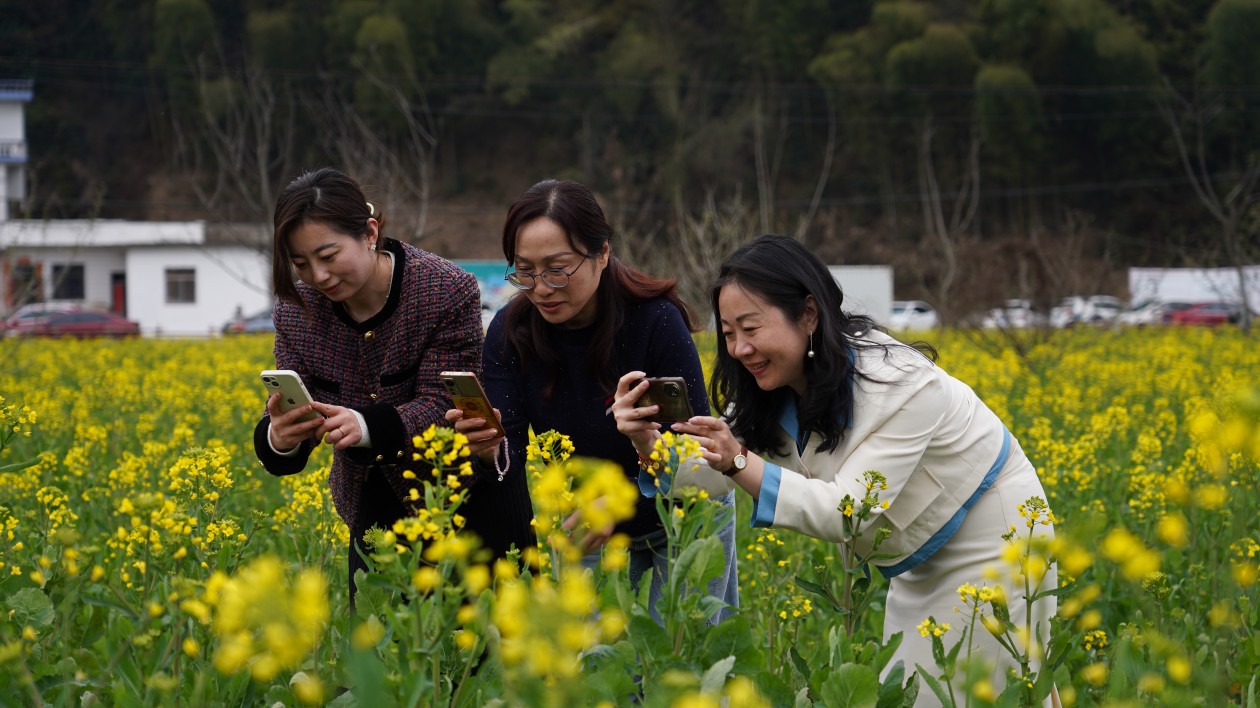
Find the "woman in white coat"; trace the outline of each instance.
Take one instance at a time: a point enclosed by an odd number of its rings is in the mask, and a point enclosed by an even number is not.
[[[722,267],[710,295],[722,338],[710,387],[715,409],[727,411],[725,418],[698,417],[673,429],[697,436],[711,467],[727,474],[754,499],[753,525],[790,529],[839,544],[846,541],[839,507],[845,495],[861,500],[866,494],[862,473],[875,469],[888,481],[879,499],[890,503],[886,509],[876,508],[858,543],[858,554],[869,557],[871,539],[886,535],[873,561],[889,581],[884,636],[902,632],[904,639],[888,668],[901,659],[908,677],[918,664],[938,676],[929,641],[915,629],[928,616],[950,623],[962,584],[984,585],[987,567],[1002,567],[1003,534],[1013,526],[1028,530],[1018,506],[1033,496],[1046,497],[1034,468],[1006,427],[969,387],[934,365],[931,347],[914,348],[890,338],[868,318],[843,311],[843,294],[823,262],[794,239],[767,234],[734,252]],[[992,662],[1009,665],[1009,657],[983,629],[973,639]],[[1023,586],[1005,588],[1015,626],[1023,625]],[[1033,612],[1043,631],[1055,608],[1054,597],[1039,598]],[[919,705],[936,703],[936,697],[920,682]],[[1052,566],[1040,587],[1047,590],[1057,583]],[[1006,681],[996,670],[992,681],[999,691]],[[1054,532],[1047,525],[1034,530],[1048,537]]]

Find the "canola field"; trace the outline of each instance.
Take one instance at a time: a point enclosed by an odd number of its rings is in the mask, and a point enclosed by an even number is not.
[[[708,627],[713,602],[688,591],[721,569],[717,507],[696,493],[659,508],[669,530],[673,573],[655,619],[625,580],[625,538],[614,538],[596,570],[584,571],[558,522],[577,508],[604,520],[624,517],[637,494],[615,467],[570,457],[567,441],[541,430],[528,454],[540,545],[523,551],[521,563],[483,564],[474,543],[456,533],[466,474],[459,437],[436,429],[422,440],[434,476],[416,479],[415,516],[372,535],[373,574],[362,582],[357,611],[349,611],[346,588],[347,530],[332,509],[326,482],[329,451],[321,446],[303,474],[275,479],[253,457],[251,433],[265,400],[257,372],[271,366],[270,338],[250,336],[210,341],[0,341],[0,704],[78,706],[394,705],[901,706],[921,693],[949,705],[1023,705],[1056,698],[1064,705],[1257,705],[1260,644],[1256,584],[1260,569],[1260,345],[1233,329],[1144,331],[1066,331],[1026,342],[1021,354],[960,332],[928,333],[945,369],[970,384],[1008,425],[1039,470],[1049,498],[1026,503],[1028,526],[1007,535],[1009,568],[985,569],[960,591],[957,615],[924,619],[919,630],[939,648],[934,667],[888,667],[892,645],[880,633],[885,581],[862,571],[842,549],[788,532],[749,528],[749,497],[738,499],[741,610],[736,618]],[[1046,636],[1013,624],[994,581],[1001,576],[1058,596],[1059,614]],[[968,636],[989,631],[1009,649],[1013,671],[995,678],[985,657],[970,655]],[[879,478],[869,477],[867,496],[837,511],[837,523],[854,524],[879,505]],[[1059,588],[1039,587],[1050,562],[1058,563]],[[1053,543],[1029,530],[1051,518],[1056,526]],[[670,440],[660,452],[686,454],[688,440]],[[703,359],[714,346],[712,335],[700,336]]]

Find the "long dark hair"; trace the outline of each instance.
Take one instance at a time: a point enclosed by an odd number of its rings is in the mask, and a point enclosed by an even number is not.
[[[583,184],[569,180],[546,179],[530,187],[510,207],[504,224],[502,242],[503,254],[509,265],[515,261],[517,237],[522,226],[540,217],[549,218],[561,227],[575,253],[594,258],[613,240],[614,233],[592,192]],[[616,359],[614,340],[623,323],[627,304],[662,297],[676,305],[690,331],[698,331],[696,314],[676,293],[676,279],[660,279],[632,269],[611,254],[596,291],[598,312],[588,358],[590,368],[601,385],[611,390],[622,373]],[[551,370],[550,380],[540,397],[549,400],[557,377],[560,359],[550,335],[551,327],[522,292],[507,304],[505,318],[505,344],[518,352],[523,368],[537,362]]]
[[[815,357],[805,359],[806,390],[796,405],[801,435],[818,432],[822,439],[818,451],[832,451],[841,443],[847,423],[852,420],[855,378],[876,381],[857,369],[855,354],[859,348],[883,348],[887,354],[886,345],[859,340],[856,335],[875,329],[883,331],[869,316],[844,312],[842,290],[823,262],[795,239],[777,235],[763,235],[736,250],[721,267],[717,278],[711,288],[711,302],[717,322],[722,322],[718,296],[725,285],[736,284],[781,311],[789,322],[798,322],[806,311],[807,297],[814,297],[818,318],[811,342]],[[787,386],[764,392],[744,366],[719,342],[709,393],[717,411],[724,411],[732,430],[752,449],[784,454],[778,432],[779,414],[791,391]],[[926,345],[917,344],[912,347],[935,359],[935,351]]]
[[[272,275],[274,292],[278,298],[303,305],[294,282],[288,242],[289,236],[302,225],[312,222],[322,223],[339,233],[361,240],[368,236],[368,219],[375,215],[378,221],[378,230],[383,229],[384,220],[367,202],[361,187],[353,178],[334,168],[324,168],[305,172],[290,182],[278,198],[274,215]],[[385,238],[382,230],[377,238]]]

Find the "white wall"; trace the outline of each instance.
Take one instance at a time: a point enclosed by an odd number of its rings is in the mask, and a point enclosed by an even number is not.
[[[0,247],[68,248],[176,244],[202,244],[205,240],[205,222],[143,222],[116,220],[16,220],[0,223]]]
[[[68,248],[46,249],[13,248],[8,251],[9,260],[13,262],[24,256],[42,264],[42,300],[54,300],[54,265],[84,265],[84,293],[83,302],[108,309],[111,302],[111,273],[125,271],[125,248],[86,248],[78,249]]]
[[[1241,301],[1238,271],[1234,268],[1130,268],[1128,272],[1130,299],[1135,304],[1150,300],[1194,302],[1207,301]],[[1260,310],[1260,265],[1244,266],[1244,276],[1247,287],[1249,304],[1252,310]]]
[[[842,289],[844,297],[842,307],[847,312],[866,314],[880,324],[886,324],[891,314],[893,295],[893,271],[891,266],[829,266],[829,270]]]
[[[154,247],[129,249],[127,255],[127,305],[129,318],[139,322],[143,333],[169,335],[205,335],[218,332],[223,324],[233,318],[238,307],[247,315],[263,310],[273,302],[270,292],[270,259],[254,250],[243,247]],[[194,303],[166,303],[166,269],[190,268],[195,271],[196,293]]]
[[[25,141],[23,103],[14,101],[0,101],[0,140],[11,141]]]

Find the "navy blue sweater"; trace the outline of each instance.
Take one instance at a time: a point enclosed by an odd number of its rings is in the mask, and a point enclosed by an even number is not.
[[[486,335],[483,360],[484,386],[492,404],[499,409],[508,434],[511,474],[523,474],[529,426],[537,433],[553,430],[569,436],[575,448],[575,455],[609,460],[623,467],[630,481],[637,486],[638,456],[630,440],[617,431],[612,414],[605,414],[613,390],[601,386],[587,364],[594,326],[578,329],[544,325],[562,364],[549,402],[540,400],[550,377],[550,368],[538,363],[524,370],[517,351],[506,348],[505,307],[493,320]],[[694,341],[679,310],[664,297],[629,305],[615,339],[617,377],[631,370],[645,371],[648,376],[681,376],[686,380],[692,409],[696,415],[708,415],[710,411],[704,386],[703,373]],[[617,530],[636,538],[661,527],[652,498],[640,497],[636,517],[618,526]]]

